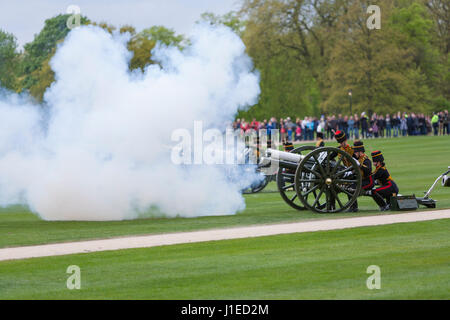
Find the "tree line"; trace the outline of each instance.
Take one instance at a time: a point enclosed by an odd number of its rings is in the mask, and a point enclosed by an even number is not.
[[[229,26],[241,37],[260,77],[261,93],[258,104],[240,113],[238,117],[254,118],[319,116],[323,114],[357,112],[381,113],[402,111],[426,113],[450,108],[450,4],[448,0],[242,0],[240,9],[220,16],[204,12],[199,21]],[[53,74],[48,64],[55,51],[56,44],[64,39],[69,31],[66,26],[68,15],[61,15],[47,20],[44,27],[34,40],[24,46],[23,52],[18,52],[17,43],[13,35],[0,31],[0,81],[2,86],[19,92],[27,91],[38,100],[42,100],[43,93],[53,80]],[[190,44],[186,37],[162,26],[152,27],[137,33],[132,26],[123,26],[118,31],[133,34],[127,46],[135,54],[130,62],[130,69],[144,68],[153,62],[150,51],[158,41],[182,48]],[[372,4],[381,8],[381,29],[370,29],[367,25],[367,9]],[[104,23],[99,25],[111,32],[116,28]],[[94,23],[83,16],[82,24]]]
[[[57,44],[62,42],[70,31],[66,24],[70,15],[61,14],[46,20],[43,28],[34,38],[32,42],[25,44],[22,51],[18,50],[18,44],[15,36],[0,29],[0,85],[4,88],[17,92],[27,92],[39,102],[42,102],[45,91],[54,81],[54,74],[49,63],[56,51]],[[81,25],[96,25],[111,33],[115,31],[122,33],[128,32],[131,36],[127,44],[128,49],[133,52],[133,56],[129,63],[129,70],[143,69],[148,65],[158,63],[152,60],[151,51],[158,42],[168,46],[172,45],[181,48],[188,44],[188,40],[182,35],[177,35],[174,31],[163,26],[153,26],[136,33],[134,26],[126,25],[119,28],[103,22],[99,23],[93,22],[83,15],[80,20]]]

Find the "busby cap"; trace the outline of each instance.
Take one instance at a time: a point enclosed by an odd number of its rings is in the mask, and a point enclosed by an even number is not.
[[[355,140],[357,141],[354,141],[353,150],[356,152],[365,152],[365,150],[363,142],[359,140]]]
[[[322,132],[317,132],[317,138],[323,139],[324,136]]]
[[[375,151],[371,153],[372,159],[375,162],[384,162],[384,158],[381,152],[382,151]]]
[[[295,148],[294,147],[293,143],[289,142],[285,142],[284,145],[285,152],[286,151],[291,151]]]
[[[345,132],[339,130],[339,131],[336,132],[335,135],[336,140],[340,143],[345,142],[347,140],[346,137]]]

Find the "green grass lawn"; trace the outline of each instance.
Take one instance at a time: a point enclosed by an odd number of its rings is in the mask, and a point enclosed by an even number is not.
[[[96,253],[0,262],[0,299],[450,299],[450,219],[431,221],[330,231],[200,243]],[[66,281],[69,276],[66,272],[68,265],[78,265],[81,270],[81,290],[70,290],[66,288]],[[367,269],[372,264],[381,268],[381,290],[370,290],[366,287]]]
[[[344,213],[332,215],[318,215],[311,212],[294,210],[285,204],[276,190],[276,186],[273,182],[261,194],[245,195],[247,207],[244,211],[231,216],[216,216],[193,218],[150,218],[126,221],[106,222],[51,222],[42,220],[23,207],[17,206],[6,208],[0,210],[0,247],[4,247],[59,242],[130,235],[185,231],[234,226],[287,222],[306,220],[380,214],[373,200],[366,197],[360,198],[359,202],[361,211],[356,214]],[[382,150],[391,174],[399,186],[401,194],[411,194],[422,195],[439,175],[450,165],[450,136],[442,137],[420,137],[389,139],[370,139],[365,141],[367,154],[376,149]],[[438,186],[433,194],[434,199],[438,200],[438,208],[450,208],[450,188],[443,188]],[[335,142],[328,142],[326,146],[336,146]]]

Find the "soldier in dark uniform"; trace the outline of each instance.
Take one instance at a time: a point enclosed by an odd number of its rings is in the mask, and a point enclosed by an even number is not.
[[[363,195],[372,196],[376,203],[380,205],[380,208],[385,208],[386,204],[380,194],[371,192],[375,185],[374,180],[372,176],[372,163],[368,157],[365,153],[365,149],[362,141],[355,141],[353,147],[354,151],[354,155],[357,160],[360,167],[362,179],[362,183]]]
[[[337,141],[339,144],[338,148],[344,151],[350,155],[351,156],[353,156],[354,152],[353,148],[347,143],[347,139],[345,133],[345,132],[339,130],[335,133],[335,137]],[[347,167],[351,166],[351,164],[347,159],[343,159],[343,164]]]
[[[374,186],[374,181],[372,177],[372,163],[369,159],[365,152],[364,143],[358,140],[354,142],[353,148],[354,152],[354,157],[356,158],[360,168],[362,180],[362,188],[364,191],[371,190]]]
[[[390,198],[395,195],[398,194],[399,190],[396,184],[387,170],[384,162],[384,158],[381,151],[375,151],[371,153],[375,170],[372,174],[372,177],[375,183],[381,186],[371,191],[373,197],[375,201],[380,207],[381,211],[385,211],[390,209]]]
[[[323,138],[323,133],[321,132],[317,132],[317,139],[316,146],[317,148],[322,147],[326,146],[325,145]]]
[[[347,153],[351,156],[355,158],[354,155],[354,151],[352,147],[347,143],[347,138],[345,132],[344,132],[340,130],[335,133],[335,137],[336,139],[339,144],[338,148]],[[351,212],[358,212],[358,204],[356,200],[348,211]],[[344,158],[342,162],[346,167],[350,167],[352,165],[348,160]],[[334,200],[336,200],[332,198],[331,200],[334,207]],[[338,157],[341,158],[341,156],[339,153]],[[350,198],[352,197],[348,196],[349,200],[352,199]]]
[[[283,145],[285,152],[289,152],[293,150],[294,150],[294,146],[292,142],[285,141],[284,140]]]

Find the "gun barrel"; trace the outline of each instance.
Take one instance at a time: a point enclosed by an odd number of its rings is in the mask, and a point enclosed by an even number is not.
[[[284,162],[291,162],[297,164],[305,157],[303,155],[297,154],[281,151],[273,149],[267,149],[267,154],[272,160],[276,160]]]

